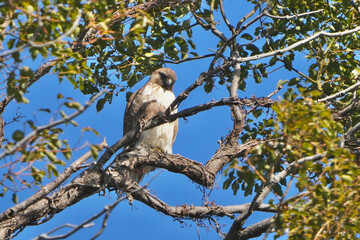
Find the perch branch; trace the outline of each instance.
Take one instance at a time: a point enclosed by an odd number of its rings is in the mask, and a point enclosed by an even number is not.
[[[54,180],[43,187],[36,193],[24,201],[8,209],[0,215],[0,222],[6,219],[14,216],[21,211],[22,211],[38,201],[42,198],[50,193],[58,187],[62,183],[71,176],[74,172],[78,171],[81,165],[85,162],[92,156],[92,152],[89,151],[76,160],[67,168]],[[98,145],[102,149],[108,146],[107,145],[104,139],[104,142]]]

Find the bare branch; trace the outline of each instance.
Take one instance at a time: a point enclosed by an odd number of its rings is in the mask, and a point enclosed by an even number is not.
[[[344,135],[345,139],[351,138],[354,134],[360,130],[360,122],[358,123],[349,130]]]
[[[85,228],[89,228],[95,225],[93,224],[95,223],[90,223],[83,225],[84,224],[79,225],[67,224],[57,227],[49,232],[45,234],[43,234],[33,239],[36,240],[51,240],[64,239],[68,237],[72,234],[73,231],[77,231],[77,229]],[[49,236],[55,232],[67,227],[70,228],[74,229],[68,233],[60,235],[54,236]]]
[[[251,107],[252,106],[271,107],[274,101],[271,99],[266,97],[264,98],[240,98],[233,97],[229,98],[224,98],[220,100],[206,103],[200,105],[185,109],[177,113],[171,114],[168,118],[169,121],[173,121],[178,118],[191,116],[196,114],[200,112],[208,110],[214,107],[223,106],[236,106],[238,105]],[[240,117],[242,117],[241,114],[240,112]]]
[[[283,87],[283,85],[279,85],[281,86],[277,86],[279,87],[268,95],[267,94],[267,98],[270,98],[278,93]]]
[[[340,120],[344,118],[345,116],[358,109],[360,104],[360,101],[358,97],[357,97],[353,99],[349,105],[342,109],[334,113],[333,116],[334,120]]]
[[[0,222],[0,238],[4,238],[12,233],[16,229],[22,226],[26,226],[33,223],[38,220],[49,215],[50,219],[55,214],[76,203],[85,197],[89,196],[98,192],[105,187],[111,188],[126,187],[126,176],[126,171],[131,173],[132,170],[128,168],[122,168],[118,175],[119,176],[114,175],[114,169],[109,169],[106,174],[100,169],[95,167],[95,166],[87,170],[79,177],[75,179],[71,183],[64,187],[59,189],[59,191],[51,196],[43,198],[32,204],[22,211],[15,215],[10,214],[9,219],[5,219]],[[154,157],[153,166],[164,166],[163,160],[166,159],[165,163],[169,164],[169,169],[173,167],[175,172],[175,166],[178,164],[177,168],[179,172],[188,176],[192,172],[197,172],[199,175],[208,170],[202,172],[201,168],[194,166],[194,162],[188,161],[180,162],[185,159],[181,159],[178,163],[171,158],[177,155],[171,155],[164,158],[156,161]],[[249,147],[239,146],[237,150],[228,148],[229,152],[222,151],[221,155],[217,155],[217,159],[224,158],[230,159],[242,153]],[[183,162],[186,166],[180,166]],[[199,176],[199,180],[205,177]],[[178,160],[181,158],[176,158],[174,159]],[[214,168],[209,170],[214,171]],[[196,166],[201,166],[201,164]]]
[[[223,0],[220,0],[220,9],[222,17],[225,23],[229,29],[231,33],[232,32],[234,34],[235,34],[235,30],[234,25],[233,27],[227,18],[224,10],[223,4]]]
[[[323,31],[317,33],[309,37],[299,41],[298,42],[293,44],[288,47],[270,52],[260,54],[248,57],[246,57],[232,58],[234,62],[238,62],[240,63],[247,62],[269,57],[288,52],[304,44],[322,36],[331,37],[336,37],[349,35],[357,32],[360,31],[360,26],[353,29],[337,32],[335,32],[331,33]]]
[[[232,159],[241,156],[261,141],[253,140],[253,141],[240,145],[229,146],[221,151],[216,153],[208,162],[205,166],[197,161],[191,160],[180,155],[165,154],[148,149],[139,149],[129,152],[119,154],[111,165],[113,169],[120,169],[126,168],[132,171],[132,169],[136,169],[144,165],[151,166],[157,168],[162,168],[175,173],[179,173],[185,175],[191,180],[203,186],[211,188],[214,182],[216,174]]]
[[[240,77],[241,73],[241,68],[240,63],[236,63],[235,66],[234,74],[233,79],[231,85],[230,93],[230,97],[235,99],[238,98],[238,94],[237,93],[239,85],[240,80],[241,81]],[[245,123],[244,124],[245,117],[243,113],[242,114],[239,106],[231,106],[231,109],[233,113],[234,117],[234,121],[238,122],[239,126],[239,128],[242,128],[243,127]],[[236,50],[236,56],[239,56]]]
[[[195,218],[199,219],[203,218],[207,218],[211,216],[219,216],[221,217],[226,216],[232,218],[234,218],[233,214],[240,213],[244,211],[248,208],[249,204],[226,206],[212,205],[203,207],[201,206],[191,206],[184,204],[178,207],[174,207],[167,204],[155,196],[144,190],[142,190],[132,194],[135,199],[142,202],[152,208],[165,214],[173,217],[186,218]],[[272,212],[276,211],[269,205],[265,204],[261,205],[256,209],[259,211]]]
[[[54,237],[48,236],[48,235],[52,233],[56,230],[58,230],[58,228],[55,229],[46,234],[43,234],[33,240],[47,240],[62,239],[66,238],[70,236],[79,230],[86,227],[87,226],[91,225],[91,222],[100,217],[101,215],[106,214],[103,221],[102,227],[97,234],[90,239],[95,239],[99,236],[100,236],[106,226],[106,222],[110,214],[115,207],[121,202],[127,198],[126,196],[122,196],[124,197],[120,197],[113,203],[104,207],[104,209],[92,217],[88,219],[79,225],[74,227],[71,231],[65,234],[57,236],[52,236]],[[146,187],[135,187],[135,189],[129,194],[132,194],[138,191],[144,190],[158,175],[156,175],[144,186]]]
[[[240,34],[243,30],[245,30],[246,27],[241,27],[244,22],[248,19],[254,15],[259,8],[261,3],[261,1],[259,1],[259,3],[247,14],[241,19],[240,20],[237,24],[236,29],[237,34],[236,35]],[[259,18],[258,17],[254,19],[256,19],[256,22]],[[263,14],[260,15],[263,16]],[[255,21],[250,21],[253,22]]]
[[[265,17],[266,16],[267,16],[271,18],[278,19],[286,19],[288,20],[301,17],[306,16],[308,16],[314,14],[319,13],[324,11],[324,9],[320,9],[318,10],[312,11],[304,13],[291,15],[292,16],[276,16],[271,14],[266,10],[264,10]]]
[[[201,17],[196,14],[194,10],[193,12],[192,12],[198,23],[206,30],[210,29],[213,34],[218,37],[221,41],[226,42],[227,40],[226,36],[220,31],[216,28],[215,23],[213,19],[209,20],[212,22],[210,23],[205,23],[201,18]],[[212,13],[211,16],[213,17]]]
[[[230,147],[232,146],[227,146],[225,145],[221,146],[218,150],[206,164],[205,166],[208,171],[210,171],[215,174],[221,170],[227,164],[233,159],[245,154],[258,144],[262,142],[263,141],[257,140],[253,140],[238,146],[237,145]],[[234,149],[238,149],[235,152]]]
[[[62,59],[54,59],[56,60],[51,60],[45,63],[41,66],[39,67],[35,73],[35,75],[32,79],[28,80],[25,84],[25,89],[29,88],[31,85],[37,81],[43,76],[48,73],[53,66],[55,66],[58,61]],[[1,115],[4,111],[6,107],[14,98],[14,96],[6,96],[0,103],[0,113]],[[17,91],[19,90],[17,86],[16,92]]]
[[[237,235],[235,239],[241,240],[244,239],[248,239],[253,238],[259,236],[264,233],[268,231],[270,228],[274,227],[274,225],[275,217],[272,217],[265,219],[254,224],[248,227],[247,227]]]
[[[161,61],[165,63],[175,64],[179,64],[185,62],[196,60],[212,57],[216,56],[216,54],[208,54],[204,55],[198,56],[193,57],[180,60],[175,61],[163,60]]]
[[[360,82],[357,82],[357,83],[341,91],[334,94],[318,100],[318,102],[323,102],[331,100],[335,98],[341,97],[345,96],[346,93],[357,89],[360,85]]]
[[[92,169],[87,169],[82,175],[75,179],[69,184],[63,188],[60,188],[57,192],[50,196],[45,196],[24,210],[15,215],[10,214],[10,218],[0,221],[0,239],[6,239],[17,229],[31,225],[38,224],[45,222],[52,218],[57,213],[87,197],[92,195],[100,191],[104,183],[104,174],[101,170],[97,171]]]
[[[0,215],[0,222],[15,215],[21,211],[22,211],[38,201],[42,198],[50,193],[58,187],[62,183],[71,176],[74,172],[78,171],[81,165],[89,159],[92,155],[92,151],[89,151],[76,160],[67,168],[53,181],[49,183],[43,187],[36,193],[27,199],[20,203],[8,209]],[[108,146],[104,138],[104,142],[98,145],[101,150]]]
[[[146,149],[140,149],[124,154],[120,154],[116,157],[115,162],[112,166],[114,169],[118,169],[120,167],[126,167],[130,166],[130,168],[136,169],[139,167],[144,165],[151,166],[158,168],[163,168],[168,170],[172,172],[180,173],[186,175],[190,179],[200,184],[208,187],[212,186],[215,179],[215,174],[207,171],[201,163],[191,160],[180,155],[164,154],[158,151],[154,151]]]

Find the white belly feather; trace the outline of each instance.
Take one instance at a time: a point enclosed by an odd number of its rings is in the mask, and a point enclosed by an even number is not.
[[[144,131],[140,136],[135,146],[144,146],[149,147],[153,149],[157,149],[167,154],[172,154],[172,149],[174,133],[174,128],[175,122],[170,123],[166,123],[148,130]],[[173,92],[169,91],[164,91],[164,89],[159,87],[159,88],[148,87],[144,89],[144,95],[147,95],[151,100],[156,99],[157,102],[162,105],[166,108],[168,108],[175,98]],[[173,113],[177,112],[176,108]],[[159,98],[155,98],[156,95]]]

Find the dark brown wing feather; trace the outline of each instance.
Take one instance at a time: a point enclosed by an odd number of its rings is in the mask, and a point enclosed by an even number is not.
[[[130,98],[125,111],[124,118],[123,131],[123,135],[124,135],[137,126],[140,120],[146,121],[155,116],[159,114],[165,112],[166,108],[160,104],[154,99],[152,99],[143,94],[144,89],[146,85],[140,89],[133,94]]]

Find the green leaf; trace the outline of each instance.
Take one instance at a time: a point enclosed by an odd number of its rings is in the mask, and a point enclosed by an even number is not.
[[[97,159],[99,154],[99,150],[97,146],[92,145],[90,148],[93,158],[95,161]]]
[[[256,83],[261,83],[262,81],[262,80],[261,76],[258,71],[254,69],[253,71],[253,75]]]
[[[94,129],[90,127],[85,127],[81,129],[83,130],[81,131],[90,131],[94,133],[95,135],[99,137],[100,136],[99,132]]]
[[[78,127],[78,123],[74,120],[72,120],[68,122],[75,127]]]
[[[72,151],[69,149],[64,149],[62,152],[64,156],[66,159],[66,160],[70,160],[72,155]]]
[[[245,39],[250,41],[254,39],[253,38],[250,34],[246,33],[245,32],[242,36],[241,34],[241,38]]]
[[[60,115],[63,117],[61,118],[66,118],[67,116],[63,110],[60,110]]]
[[[214,83],[211,81],[209,81],[205,83],[204,88],[204,89],[206,93],[210,93],[212,90],[214,86]]]
[[[40,108],[39,111],[50,113],[51,113],[51,110],[48,108]]]
[[[13,140],[17,141],[21,141],[24,137],[24,132],[20,131],[21,130],[16,130],[12,135]]]
[[[103,108],[106,102],[106,99],[104,98],[100,99],[99,99],[96,105],[96,108],[97,112],[100,112]]]
[[[281,186],[279,184],[275,184],[275,186],[273,188],[274,193],[275,193],[280,196],[283,196],[283,192]]]
[[[263,111],[262,109],[260,109],[252,111],[253,116],[256,118],[258,118],[260,115],[261,117],[261,115]]]
[[[284,57],[284,65],[287,70],[291,71],[292,69],[292,60],[290,56],[292,55]]]
[[[61,99],[64,98],[63,94],[59,93],[57,95],[57,99]]]
[[[55,165],[51,164],[49,164],[48,167],[48,171],[49,179],[53,174],[53,176],[58,177],[59,175],[59,173]]]
[[[283,87],[283,86],[290,81],[286,80],[279,80],[277,84],[277,88],[276,86],[277,90],[279,87]]]
[[[13,193],[12,196],[12,202],[16,204],[18,203],[18,197],[16,193]]]
[[[49,151],[44,151],[45,155],[48,157],[51,162],[53,162],[57,160],[56,156],[53,152],[48,150]]]
[[[14,46],[16,39],[13,38],[9,40],[7,44],[8,45],[8,49],[12,49]]]

